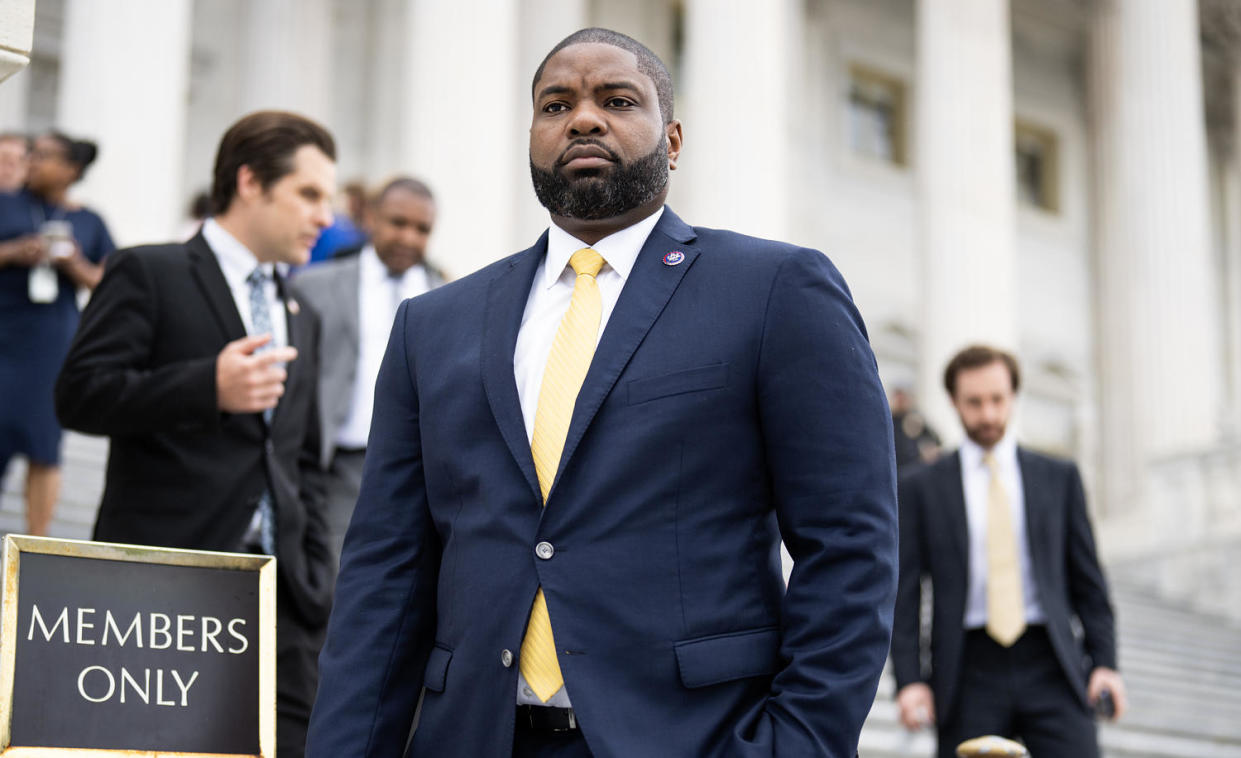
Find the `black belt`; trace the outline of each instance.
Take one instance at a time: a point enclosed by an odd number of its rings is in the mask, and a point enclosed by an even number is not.
[[[527,728],[540,731],[565,732],[579,729],[573,709],[569,708],[548,707],[528,705],[517,705],[517,728]]]
[[[366,447],[349,447],[337,446],[335,449],[335,455],[351,455],[364,454],[366,451]]]

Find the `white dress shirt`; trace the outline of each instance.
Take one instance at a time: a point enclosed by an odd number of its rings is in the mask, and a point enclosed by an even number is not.
[[[601,338],[622,289],[647,238],[663,212],[662,206],[656,213],[633,225],[600,240],[593,245],[587,245],[553,224],[549,228],[547,255],[536,270],[518,335],[514,357],[515,377],[528,439],[532,439],[535,415],[544,371],[560,321],[569,307],[577,275],[568,264],[573,253],[585,247],[591,247],[604,258],[605,263],[596,278],[601,298],[601,316],[597,341]]]
[[[335,437],[335,446],[350,449],[364,448],[367,444],[374,401],[374,387],[398,306],[404,300],[424,293],[429,290],[429,281],[426,268],[420,264],[411,267],[398,276],[393,276],[379,258],[373,245],[368,244],[359,252],[358,291],[358,353],[353,385],[350,411]]]
[[[284,304],[279,295],[273,272],[277,272],[283,277],[287,275],[288,264],[260,263],[251,251],[212,218],[208,218],[202,225],[202,234],[215,256],[223,273],[248,336],[254,334],[250,300],[250,286],[247,279],[257,267],[262,267],[266,276],[264,290],[269,310],[272,328],[272,346],[279,347],[288,345],[287,319]]]
[[[663,212],[662,207],[652,215],[591,245],[578,240],[554,224],[549,227],[547,254],[536,270],[517,339],[514,360],[515,378],[528,439],[532,439],[537,405],[545,367],[561,320],[569,306],[577,275],[568,264],[573,253],[585,247],[591,247],[604,258],[605,263],[596,278],[601,298],[601,316],[598,340],[602,335],[640,251]],[[564,687],[557,691],[547,703],[540,702],[519,672],[517,703],[568,708],[572,704]],[[554,634],[555,618],[551,620]]]
[[[991,479],[990,470],[983,460],[986,451],[967,437],[961,445],[960,453],[963,489],[965,498],[969,540],[969,574],[964,623],[966,629],[983,628],[987,620],[987,574],[988,564],[986,540],[987,529],[988,495]],[[1001,482],[1007,496],[1017,543],[1026,624],[1044,624],[1045,616],[1039,600],[1033,573],[1028,536],[1022,477],[1018,462],[1016,441],[1008,435],[991,449],[1000,470]]]

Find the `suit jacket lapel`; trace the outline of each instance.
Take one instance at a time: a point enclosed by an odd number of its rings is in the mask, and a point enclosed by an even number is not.
[[[227,342],[245,337],[246,331],[231,291],[215,256],[200,232],[186,243],[187,251],[193,275],[203,291],[213,316]]]
[[[1038,579],[1042,576],[1043,558],[1046,542],[1045,537],[1049,532],[1049,520],[1052,516],[1053,510],[1050,504],[1044,501],[1046,487],[1040,486],[1046,479],[1039,460],[1027,451],[1019,447],[1017,453],[1022,482],[1028,548],[1034,576]]]
[[[482,369],[484,389],[501,434],[524,475],[536,501],[541,502],[541,496],[529,442],[526,433],[514,372],[514,355],[518,333],[535,272],[546,251],[547,237],[546,232],[534,246],[510,259],[509,265],[490,282],[483,320]]]
[[[288,290],[287,284],[278,272],[275,277],[279,299],[283,302],[286,321],[287,345],[303,350],[308,336],[303,334],[305,319],[301,313],[301,305]],[[285,383],[286,390],[290,390],[295,382],[300,382],[302,373],[309,364],[302,360],[294,360],[285,367],[288,373]],[[275,426],[277,421],[283,414],[289,396],[286,392],[273,411],[271,425]]]
[[[666,207],[663,215],[652,231],[639,254],[606,326],[583,384],[578,394],[557,473],[557,481],[599,408],[614,386],[620,374],[700,253],[689,244],[697,237],[692,229]],[[685,256],[679,265],[665,265],[662,260],[665,254],[679,249]],[[554,484],[548,500],[555,494]]]
[[[969,543],[968,524],[962,475],[962,467],[960,451],[953,452],[948,465],[939,467],[940,474],[938,485],[940,492],[940,500],[944,505],[943,517],[952,542],[953,554],[960,558],[967,578],[969,569]]]
[[[350,340],[350,352],[348,358],[351,365],[356,365],[358,358],[360,335],[360,295],[359,291],[360,269],[360,258],[356,255],[350,259],[349,265],[343,266],[339,276],[335,279],[336,291],[336,303],[340,311],[336,315],[346,326],[345,330]]]

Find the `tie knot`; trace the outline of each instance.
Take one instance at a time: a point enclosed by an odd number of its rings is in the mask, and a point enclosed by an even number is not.
[[[993,473],[998,473],[999,465],[997,460],[992,452],[986,452],[984,455],[982,460],[985,466]]]
[[[255,268],[247,277],[246,282],[253,287],[257,287],[263,285],[269,277],[268,276],[261,266]]]
[[[577,275],[588,275],[595,278],[605,262],[603,258],[598,252],[591,248],[587,247],[576,251],[571,257],[569,263],[572,268]]]

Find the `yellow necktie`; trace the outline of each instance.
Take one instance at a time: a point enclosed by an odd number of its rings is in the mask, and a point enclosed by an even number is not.
[[[1009,647],[1021,636],[1025,629],[1024,601],[1017,542],[1008,497],[1001,480],[998,462],[990,452],[983,459],[990,472],[988,499],[986,545],[987,551],[987,616],[986,629],[989,635],[1002,646]]]
[[[577,276],[570,304],[560,323],[547,362],[539,394],[531,446],[542,497],[545,504],[558,468],[577,396],[590,365],[597,340],[602,308],[596,277],[604,262],[603,258],[592,248],[584,248],[574,253],[569,262]],[[545,597],[541,586],[535,597],[520,655],[520,670],[529,685],[542,702],[547,702],[564,684],[558,661]]]

